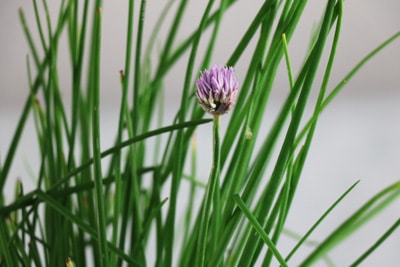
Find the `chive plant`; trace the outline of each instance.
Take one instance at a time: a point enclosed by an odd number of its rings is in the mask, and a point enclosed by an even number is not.
[[[400,33],[394,34],[369,54],[336,86],[329,83],[342,25],[343,0],[328,0],[318,28],[314,33],[303,63],[297,71],[292,69],[288,46],[308,1],[266,0],[259,8],[252,21],[243,21],[248,28],[237,44],[232,44],[232,52],[225,62],[213,62],[216,41],[225,36],[219,29],[227,10],[235,4],[235,0],[208,1],[195,30],[177,43],[177,37],[189,0],[180,0],[175,7],[168,2],[146,44],[143,37],[146,18],[151,11],[146,12],[146,1],[127,3],[127,20],[125,66],[120,72],[121,94],[118,121],[113,145],[109,148],[101,147],[100,115],[102,50],[102,19],[104,12],[102,1],[61,1],[57,20],[51,22],[46,0],[41,5],[35,0],[31,10],[20,10],[19,15],[29,47],[28,74],[29,91],[12,139],[0,165],[0,266],[242,266],[290,266],[293,255],[297,253],[304,256],[298,266],[312,266],[396,199],[400,192],[400,182],[394,183],[376,194],[349,218],[345,218],[329,236],[312,248],[308,255],[300,252],[310,236],[338,204],[350,194],[354,184],[335,201],[307,232],[301,234],[295,246],[285,256],[279,242],[286,229],[286,222],[321,113],[359,69],[380,51],[399,37]],[[26,192],[22,181],[17,181],[13,201],[5,202],[5,183],[14,177],[9,176],[26,124],[33,114],[40,162],[35,178],[36,189]],[[259,135],[278,67],[282,62],[286,64],[290,89],[267,135]],[[163,82],[178,60],[186,62],[186,72],[176,79],[183,83],[181,100],[175,103],[176,119],[169,121],[162,120],[167,92]],[[213,152],[212,167],[197,161],[196,129],[213,123],[213,143],[206,144]],[[62,97],[60,81],[64,74],[58,70],[59,56],[65,52],[70,56],[71,103],[69,107]],[[397,229],[400,223],[397,219],[362,255],[355,255],[350,264],[357,266]],[[158,60],[153,59],[155,43],[167,16],[173,17],[165,42],[161,43]],[[196,171],[200,168],[210,168],[210,178],[204,185]],[[239,65],[244,66],[243,80],[237,82],[232,70]],[[190,185],[189,201],[180,200],[183,183]],[[27,24],[24,12],[35,13],[35,24]],[[318,98],[313,103],[309,97],[312,88],[319,88]],[[220,120],[226,120],[225,135],[220,134]],[[322,84],[316,82],[317,70],[323,70]],[[67,39],[69,51],[60,51],[60,44]],[[37,29],[40,43],[34,41],[33,28]],[[304,111],[310,105],[314,110],[309,118]],[[274,150],[279,155],[275,161],[270,160]],[[244,52],[250,55],[249,63],[243,60]],[[326,63],[321,59],[324,53],[330,56]],[[229,110],[231,115],[220,118]],[[154,151],[148,146],[153,141]],[[211,29],[211,35],[204,34]]]

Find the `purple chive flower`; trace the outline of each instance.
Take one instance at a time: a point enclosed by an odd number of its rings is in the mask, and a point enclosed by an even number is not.
[[[232,67],[225,67],[213,66],[208,70],[204,70],[201,74],[200,78],[196,81],[197,88],[196,95],[199,101],[200,106],[207,112],[213,115],[219,115],[224,114],[231,110],[235,104],[238,88],[238,82],[234,76],[234,71]]]

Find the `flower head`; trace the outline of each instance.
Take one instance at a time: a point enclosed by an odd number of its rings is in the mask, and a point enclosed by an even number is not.
[[[213,115],[219,115],[224,114],[231,110],[235,104],[238,88],[238,82],[234,76],[234,71],[232,67],[225,67],[213,66],[208,70],[204,70],[201,74],[200,78],[196,81],[197,88],[196,95],[199,101],[200,106],[207,112]]]

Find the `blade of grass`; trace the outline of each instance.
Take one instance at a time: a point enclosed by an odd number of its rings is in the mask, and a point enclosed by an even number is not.
[[[119,150],[135,142],[138,142],[148,138],[172,131],[188,127],[192,127],[203,124],[208,123],[212,121],[212,119],[202,119],[197,121],[191,121],[164,127],[155,130],[138,136],[135,138],[127,140],[123,142],[119,145],[106,150],[101,153],[101,158],[103,158],[114,153]],[[22,197],[8,206],[0,207],[0,214],[6,215],[13,211],[17,210],[28,205],[32,205],[34,201],[34,197],[36,190],[26,194]],[[54,191],[61,185],[65,182],[72,177],[85,170],[93,163],[93,159],[90,160],[78,167],[72,172],[66,175],[66,176],[59,180],[60,181],[47,191],[49,192]]]
[[[101,1],[97,1],[95,11],[93,23],[93,30],[92,44],[93,50],[91,62],[92,62],[93,71],[91,81],[93,97],[92,102],[93,107],[92,116],[92,137],[94,173],[95,195],[97,205],[97,230],[99,233],[100,260],[100,266],[108,266],[109,258],[106,230],[107,226],[106,221],[106,214],[103,191],[104,192],[102,180],[102,170],[100,144],[100,112],[99,108],[100,96],[100,62],[101,40],[101,20],[102,14],[101,5]]]
[[[177,31],[181,23],[182,18],[188,2],[187,0],[181,0],[180,4],[174,17],[174,20],[168,33],[164,48],[160,58],[160,61],[155,77],[162,77],[161,73],[164,72],[165,64],[166,61],[169,56],[173,43],[177,33]]]
[[[358,266],[373,252],[397,229],[400,225],[400,218],[380,237],[367,251],[366,251],[357,259],[350,265],[350,267],[354,267]]]
[[[238,194],[232,196],[235,202],[242,211],[249,221],[249,222],[254,229],[255,229],[269,249],[274,255],[276,259],[277,259],[281,266],[288,266],[286,262],[274,244],[270,239],[267,234],[264,230],[263,228],[256,218],[247,207],[246,205],[240,197]]]
[[[287,263],[294,254],[301,246],[304,242],[306,242],[308,238],[313,232],[322,222],[337,206],[358,184],[360,181],[358,180],[351,186],[333,203],[321,216],[310,228],[298,242],[288,254],[285,259]]]
[[[386,47],[400,37],[400,32],[397,32],[386,40],[372,51],[365,56],[341,81],[324,100],[320,107],[319,113],[318,114],[322,112],[331,102],[335,97],[344,87],[351,78],[371,59],[375,56]],[[297,143],[304,137],[308,130],[311,126],[313,122],[316,118],[312,117],[306,124],[297,138],[296,143]]]
[[[359,209],[354,213],[337,228],[313,251],[311,253],[301,264],[300,266],[309,266],[327,253],[333,248],[346,238],[353,233],[363,225],[386,207],[393,201],[400,196],[400,182],[397,182],[385,188],[374,196],[368,201]]]
[[[191,171],[190,188],[189,199],[185,214],[184,239],[183,244],[187,243],[190,237],[189,233],[191,225],[193,214],[196,189],[197,186],[194,180],[196,176],[197,170],[197,139],[195,134],[192,139],[191,146]]]
[[[39,13],[37,4],[37,0],[34,0],[33,3],[35,15],[37,30],[38,28],[39,35],[43,50],[46,51],[47,51],[46,44],[42,27],[42,25]]]
[[[141,207],[140,194],[140,180],[137,176],[137,169],[141,167],[143,163],[144,153],[143,144],[134,144],[129,147],[129,154],[133,159],[130,167],[132,178],[132,190],[133,196],[131,199],[130,205],[132,205],[133,217],[132,231],[130,240],[131,244],[131,254],[140,259],[143,264],[145,264],[144,246],[142,238],[143,234],[143,217],[140,211]],[[135,51],[136,52],[135,59],[133,90],[133,104],[132,115],[130,118],[130,113],[126,109],[126,119],[128,128],[129,136],[134,137],[140,133],[140,119],[146,120],[146,117],[140,118],[142,105],[139,98],[141,90],[141,69],[142,39],[145,16],[146,1],[142,0],[140,5]]]
[[[118,130],[117,135],[116,146],[120,145],[122,138],[122,133],[125,121],[129,124],[128,135],[129,133],[131,138],[133,134],[130,126],[131,126],[132,119],[126,115],[129,114],[128,107],[128,101],[127,101],[129,81],[131,69],[133,35],[134,29],[133,30],[134,20],[134,1],[130,1],[128,9],[128,22],[126,36],[125,59],[125,64],[124,71],[120,71],[120,77],[122,88],[122,92],[119,116]],[[114,211],[116,215],[114,215],[113,234],[113,244],[116,244],[119,236],[119,248],[123,250],[125,242],[127,227],[127,220],[124,216],[123,209],[122,210],[125,197],[121,177],[121,150],[116,150],[115,153],[112,153],[115,163],[114,167],[115,171],[115,200]],[[112,255],[110,263],[112,265],[117,265],[117,259]],[[122,215],[120,221],[118,214]]]
[[[140,6],[138,26],[136,40],[136,45],[135,49],[136,53],[135,58],[134,77],[133,90],[133,118],[134,122],[139,120],[139,112],[140,108],[139,103],[140,81],[141,76],[142,42],[143,31],[145,16],[146,0],[141,0],[141,4]],[[135,132],[137,132],[138,124],[135,124],[134,127]]]
[[[73,19],[74,19],[72,28],[74,28],[69,36],[71,45],[71,55],[72,59],[71,60],[73,64],[72,71],[72,84],[71,119],[70,128],[71,126],[71,131],[70,135],[68,139],[69,145],[69,151],[67,160],[68,164],[68,168],[69,172],[74,166],[74,161],[73,163],[74,155],[78,124],[79,113],[81,110],[80,102],[81,98],[81,85],[83,65],[85,42],[86,44],[87,21],[89,6],[88,8],[89,2],[85,1],[82,13],[82,18],[81,23],[80,34],[78,34],[77,23],[78,25],[78,4],[76,1],[74,4],[74,12]],[[74,47],[78,47],[75,50]]]
[[[7,218],[3,216],[1,216],[0,227],[0,253],[1,257],[8,266],[18,266],[18,262],[15,249],[10,249],[9,239],[10,241],[9,232],[7,228]]]

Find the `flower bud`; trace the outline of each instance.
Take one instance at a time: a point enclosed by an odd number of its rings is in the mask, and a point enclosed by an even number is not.
[[[234,71],[232,67],[225,67],[213,66],[208,70],[204,70],[199,78],[196,83],[197,88],[196,95],[199,101],[200,106],[207,112],[213,115],[219,115],[224,114],[231,110],[236,102],[236,98],[238,89],[238,82],[234,76]]]

